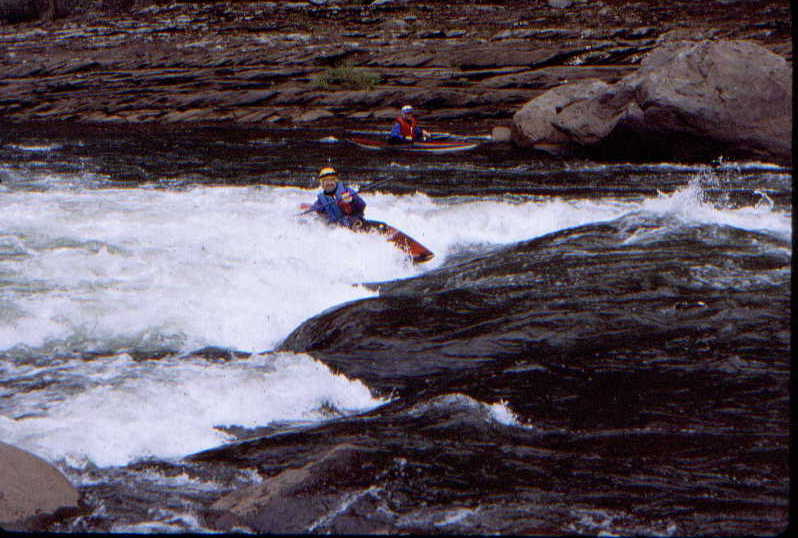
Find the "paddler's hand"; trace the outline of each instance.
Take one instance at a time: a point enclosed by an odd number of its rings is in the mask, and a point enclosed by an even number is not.
[[[363,228],[363,223],[362,219],[356,218],[352,220],[351,227],[352,228],[356,230]]]

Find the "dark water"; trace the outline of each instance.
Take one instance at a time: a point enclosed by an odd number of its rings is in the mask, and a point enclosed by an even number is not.
[[[366,414],[347,417],[331,406],[328,421],[315,425],[265,424],[260,428],[234,428],[241,440],[172,462],[149,460],[114,469],[96,469],[95,484],[81,486],[89,510],[83,515],[53,524],[46,530],[64,532],[230,531],[267,533],[594,534],[623,535],[755,535],[780,533],[788,525],[790,473],[791,234],[724,222],[690,222],[677,216],[637,212],[516,243],[452,256],[439,268],[407,280],[371,283],[380,296],[341,305],[302,323],[279,348],[308,354],[393,401]],[[486,145],[472,152],[435,157],[376,154],[321,140],[338,132],[197,130],[156,135],[138,132],[90,133],[44,166],[106,175],[133,188],[152,186],[171,189],[196,183],[310,186],[317,168],[331,162],[355,182],[390,176],[392,193],[421,191],[436,197],[615,199],[647,199],[686,188],[689,179],[698,178],[702,205],[730,212],[769,203],[765,216],[791,211],[790,172],[755,163],[718,163],[707,165],[566,161],[525,154],[501,145]],[[41,128],[15,131],[18,140],[63,143],[75,136]],[[150,480],[152,475],[195,478],[215,486],[203,488]],[[214,350],[219,361],[235,350]]]

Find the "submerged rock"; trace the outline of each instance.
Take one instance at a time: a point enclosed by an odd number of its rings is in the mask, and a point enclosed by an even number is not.
[[[726,290],[720,295],[712,288],[676,294],[671,290],[700,288],[691,275],[713,264],[723,273],[729,258],[723,249],[739,232],[730,228],[707,231],[710,240],[687,229],[675,231],[669,239],[678,249],[663,248],[657,235],[649,236],[646,230],[669,225],[661,219],[634,215],[617,221],[573,228],[503,248],[429,272],[417,278],[379,284],[379,296],[342,305],[306,321],[284,340],[281,350],[309,353],[335,370],[362,380],[379,394],[417,394],[444,386],[474,395],[487,390],[479,372],[496,370],[502,363],[513,369],[533,357],[534,366],[554,367],[570,355],[599,353],[602,347],[615,353],[625,345],[635,349],[668,340],[667,334],[693,334],[696,330],[696,317],[675,307],[695,293],[709,306],[714,294],[719,309],[728,298]],[[742,267],[761,258],[761,250],[739,253],[739,262]],[[786,256],[771,260],[775,267],[786,268],[790,262]],[[746,270],[728,277],[747,279]],[[760,306],[770,308],[774,301],[770,297]],[[755,318],[751,310],[746,322]],[[638,313],[641,303],[646,315]],[[756,240],[770,242],[765,236]]]
[[[289,468],[257,485],[234,491],[215,502],[206,516],[206,520],[218,528],[228,530],[244,526],[260,533],[299,533],[312,531],[324,522],[326,516],[348,506],[360,496],[367,494],[378,473],[385,466],[374,461],[388,458],[388,454],[380,454],[374,450],[343,443],[325,451],[301,468]]]

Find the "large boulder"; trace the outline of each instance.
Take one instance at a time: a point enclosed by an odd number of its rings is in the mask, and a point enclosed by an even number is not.
[[[41,529],[49,520],[75,513],[78,509],[79,493],[55,467],[33,455],[10,445],[0,442],[0,528],[7,530],[19,530],[28,531]]]
[[[597,79],[590,79],[557,87],[532,100],[514,115],[513,124],[517,134],[517,138],[521,144],[556,153],[570,153],[575,147],[594,144],[607,136],[617,123],[617,114],[602,114],[604,107],[600,110],[594,105],[596,98],[605,95],[609,90],[609,85]]]
[[[785,59],[754,43],[745,41],[702,40],[665,42],[653,50],[643,61],[639,70],[614,84],[603,86],[595,81],[584,81],[553,89],[527,103],[513,116],[515,139],[522,145],[570,153],[577,149],[609,151],[615,158],[637,158],[644,145],[658,148],[661,158],[676,158],[753,157],[791,163],[792,119],[792,69]]]

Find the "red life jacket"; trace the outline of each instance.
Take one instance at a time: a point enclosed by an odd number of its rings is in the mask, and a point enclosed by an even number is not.
[[[409,137],[413,138],[417,125],[417,121],[413,116],[408,120],[401,116],[396,119],[400,126],[400,132],[403,137]]]

